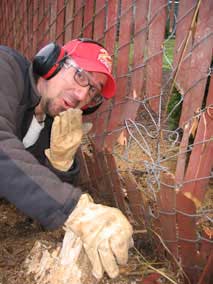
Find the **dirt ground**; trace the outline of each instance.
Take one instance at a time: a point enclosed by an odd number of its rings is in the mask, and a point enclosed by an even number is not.
[[[53,232],[47,232],[37,223],[23,214],[12,205],[1,198],[0,203],[0,279],[0,284],[34,284],[35,282],[25,278],[24,274],[20,273],[23,268],[23,264],[26,258],[29,254],[36,241],[41,240],[45,240],[57,243],[63,240],[64,233],[63,229],[56,230]],[[114,280],[110,280],[106,275],[99,284],[134,284],[141,283],[143,276],[151,272],[140,259],[138,255],[131,249],[128,265],[122,266],[120,276]],[[147,245],[147,251],[149,249]]]

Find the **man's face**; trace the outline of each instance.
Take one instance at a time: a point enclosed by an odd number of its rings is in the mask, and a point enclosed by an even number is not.
[[[38,82],[38,87],[41,97],[40,106],[43,112],[53,117],[61,112],[66,110],[70,108],[81,108],[86,105],[91,101],[93,94],[93,89],[101,92],[107,80],[107,75],[102,73],[94,72],[85,72],[88,78],[89,85],[84,87],[79,84],[76,80],[76,75],[81,76],[81,74],[76,74],[77,70],[73,67],[65,68],[63,67],[54,77],[49,80],[45,80],[41,78],[41,82]]]

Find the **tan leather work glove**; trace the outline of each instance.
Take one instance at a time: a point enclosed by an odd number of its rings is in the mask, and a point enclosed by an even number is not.
[[[66,111],[62,112],[54,118],[51,132],[50,143],[50,148],[45,150],[45,154],[53,167],[61,171],[67,171],[71,166],[73,162],[74,156],[81,142],[82,137],[83,133],[82,124],[82,111],[79,109],[69,109]]]
[[[91,197],[87,194],[83,194],[80,199],[76,207],[69,217],[65,224],[65,230],[67,231],[71,230],[82,240],[84,248],[91,262],[93,268],[92,272],[95,277],[99,279],[103,276],[103,272],[106,271],[110,278],[118,277],[119,271],[118,264],[126,264],[128,259],[128,250],[133,244],[132,234],[133,232],[132,227],[124,215],[118,209],[94,203]]]

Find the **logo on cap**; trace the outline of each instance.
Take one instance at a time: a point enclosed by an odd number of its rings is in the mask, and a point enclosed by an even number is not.
[[[112,61],[111,57],[106,50],[102,48],[101,50],[100,48],[100,52],[98,56],[98,60],[107,68],[109,73],[111,73],[112,65]]]

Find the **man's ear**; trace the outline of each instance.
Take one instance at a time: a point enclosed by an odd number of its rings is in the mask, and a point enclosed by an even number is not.
[[[48,85],[48,81],[42,77],[38,77],[36,85],[38,91],[41,97],[43,93],[47,91],[46,90]]]

